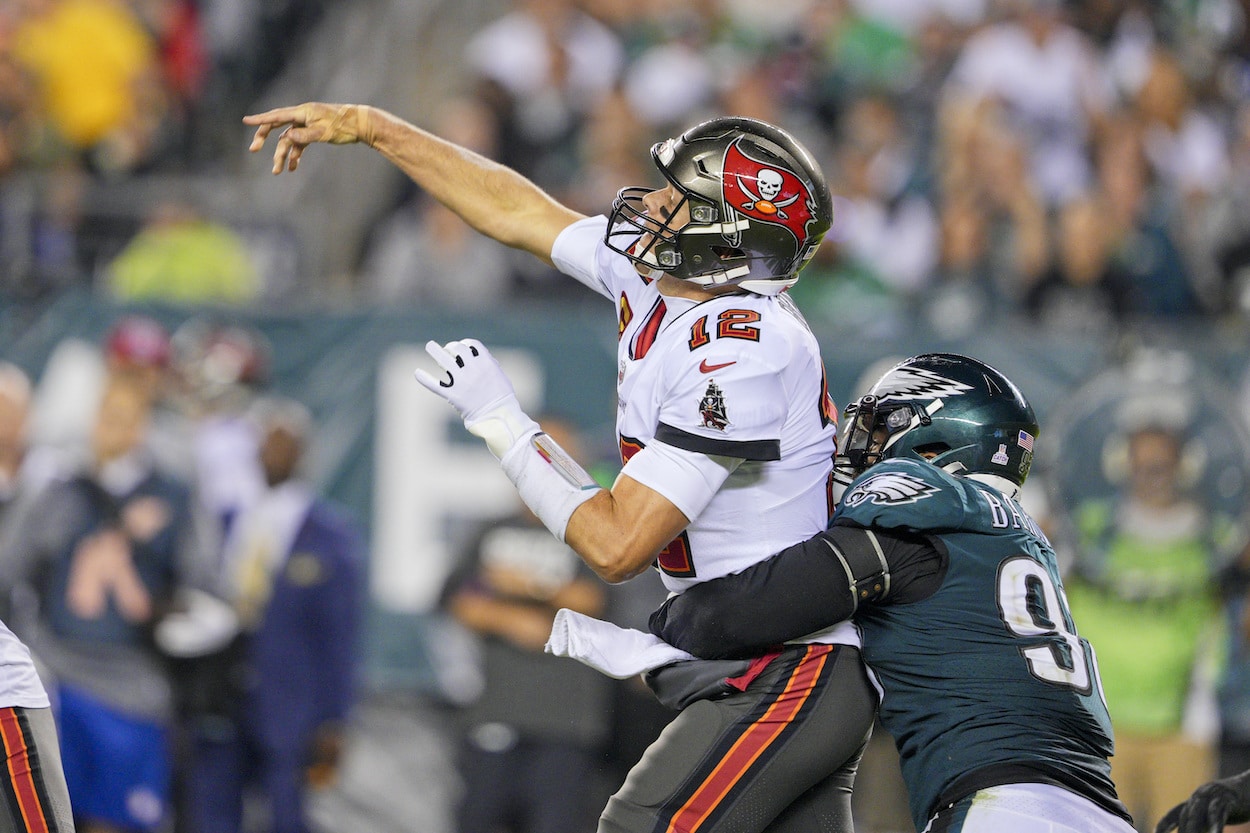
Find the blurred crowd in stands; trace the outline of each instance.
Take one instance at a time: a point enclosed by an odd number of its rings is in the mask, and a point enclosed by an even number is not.
[[[116,320],[101,344],[66,337],[57,347],[36,387],[16,364],[0,364],[0,614],[32,649],[53,702],[77,829],[91,833],[171,830],[225,833],[255,828],[296,833],[308,830],[307,794],[334,781],[345,748],[349,714],[357,694],[366,561],[363,530],[347,511],[318,495],[303,465],[316,425],[304,404],[268,392],[268,342],[252,328],[203,317],[188,319],[174,334],[148,316],[128,315]]]
[[[1234,333],[1250,313],[1250,1],[1223,0],[514,0],[465,44],[453,96],[401,115],[519,170],[586,214],[606,213],[620,184],[659,184],[645,148],[706,116],[733,112],[784,124],[819,154],[835,196],[835,226],[792,294],[822,333],[888,336],[919,318],[945,338],[967,337],[988,320],[1026,321],[1059,339],[1103,341],[1151,319]],[[310,784],[328,779],[342,755],[347,692],[324,681],[300,689],[326,698],[277,756],[263,726],[239,721],[266,708],[256,690],[212,686],[302,650],[249,624],[258,655],[212,646],[163,648],[157,669],[148,644],[154,624],[201,589],[240,613],[243,532],[268,526],[292,560],[271,554],[262,599],[307,612],[360,601],[355,531],[294,476],[311,425],[294,402],[252,407],[265,379],[267,348],[260,334],[195,316],[172,336],[154,321],[121,320],[101,345],[67,340],[33,381],[15,367],[0,366],[0,607],[55,671],[71,669],[70,694],[134,712],[133,686],[151,677],[141,718],[162,728],[180,766],[136,776],[147,791],[122,821],[100,808],[99,824],[159,830],[176,817],[191,830],[237,829],[239,782],[224,783],[220,773],[271,773],[277,802],[293,802],[292,767]],[[228,306],[276,297],[248,220],[220,212],[190,189],[166,189],[127,216],[87,211],[89,191],[173,175],[233,175],[246,155],[238,124],[331,8],[327,0],[11,0],[0,4],[0,303],[45,302],[77,289],[123,301]],[[1087,457],[1110,472],[1088,502],[1049,506],[1072,569],[1073,609],[1097,636],[1125,754],[1117,780],[1144,825],[1214,770],[1239,771],[1250,761],[1250,615],[1246,615],[1245,503],[1215,511],[1195,483],[1245,499],[1250,457],[1216,437],[1244,434],[1244,404],[1222,407],[1223,430],[1201,433],[1193,420],[1160,410],[1150,422],[1116,409]],[[572,291],[535,262],[482,237],[396,176],[393,199],[374,217],[349,282],[354,306],[487,311],[507,300]],[[521,677],[557,590],[519,602],[473,571],[495,555],[477,543],[447,589],[447,607]],[[577,728],[566,763],[615,752],[608,779],[619,778],[664,720],[641,693],[623,688],[588,693],[614,704]],[[488,700],[467,711],[466,747],[480,772],[491,752],[514,751],[529,720],[545,733],[561,714],[502,715],[518,704]],[[83,520],[70,537],[38,540],[40,511],[79,506],[57,483],[77,484],[110,536]],[[894,781],[868,780],[861,809],[871,831],[906,830]],[[1142,684],[1143,622],[1184,623],[1168,629],[1170,663]],[[466,613],[498,595],[519,612],[530,638]],[[98,668],[57,643],[68,636],[116,648]],[[319,647],[355,640],[355,611],[337,611],[347,630],[315,633]],[[654,599],[611,593],[593,605],[635,606],[633,625]],[[15,211],[5,192],[16,181],[35,182],[30,203]],[[189,518],[158,555],[150,545],[175,515]],[[1228,480],[1204,479],[1219,459],[1242,467]],[[562,565],[568,553],[528,546],[525,555]],[[162,501],[135,489],[158,472]],[[317,528],[295,549],[296,517]],[[71,772],[71,792],[103,788]],[[523,517],[498,520],[514,540]],[[333,570],[337,591],[313,599]],[[85,757],[85,735],[61,730]],[[1227,648],[1226,666],[1210,658],[1212,644]],[[340,656],[339,675],[350,677],[353,658]],[[95,615],[113,598],[107,623]]]
[[[6,300],[47,300],[62,291],[85,288],[135,298],[236,301],[254,297],[257,281],[243,236],[225,217],[214,217],[191,193],[164,193],[131,210],[93,210],[89,198],[94,187],[220,170],[226,155],[235,152],[237,116],[281,70],[329,4],[317,0],[260,4],[243,0],[13,0],[0,6],[0,187],[24,172],[38,176],[34,196],[25,204],[8,203],[0,214],[0,290]],[[169,273],[153,281],[153,272]]]
[[[0,164],[0,175],[25,166],[53,169],[74,168],[99,177],[120,177],[213,164],[204,154],[221,150],[204,144],[200,130],[243,108],[279,72],[293,45],[319,19],[326,4],[319,2],[253,3],[242,0],[15,0],[0,9]]]
[[[921,309],[943,333],[963,334],[988,316],[1020,314],[1047,328],[1091,335],[1144,316],[1225,321],[1250,309],[1250,10],[1242,0],[1090,0],[787,0],[764,5],[748,0],[515,0],[473,35],[463,50],[453,97],[405,114],[516,168],[585,213],[605,212],[621,183],[651,184],[655,175],[642,149],[706,115],[731,112],[779,122],[816,148],[838,200],[834,232],[794,294],[809,313],[856,330],[887,331],[897,317]],[[45,170],[28,257],[5,281],[10,294],[34,298],[73,284],[132,298],[239,301],[263,295],[266,276],[244,265],[247,231],[206,213],[190,194],[173,195],[128,229],[83,227],[82,178],[140,177],[151,171],[220,169],[223,155],[240,154],[236,121],[320,17],[323,2],[245,4],[236,0],[21,0],[0,11],[0,171]],[[351,281],[354,302],[481,306],[501,295],[546,291],[548,275],[482,239],[397,180],[397,199],[372,222]],[[101,245],[98,236],[134,236],[133,245]]]

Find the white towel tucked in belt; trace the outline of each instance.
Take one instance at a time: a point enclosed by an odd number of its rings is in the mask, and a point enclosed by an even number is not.
[[[610,677],[626,679],[652,669],[678,661],[694,659],[692,655],[665,642],[652,634],[633,629],[624,628],[566,609],[561,609],[556,613],[550,637],[545,646],[546,653],[575,659]]]

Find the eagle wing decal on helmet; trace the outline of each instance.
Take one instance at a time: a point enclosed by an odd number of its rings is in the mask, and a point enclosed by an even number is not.
[[[874,391],[880,402],[899,400],[939,398],[963,394],[974,389],[970,385],[948,378],[928,369],[916,367],[898,367],[891,371],[874,386]]]

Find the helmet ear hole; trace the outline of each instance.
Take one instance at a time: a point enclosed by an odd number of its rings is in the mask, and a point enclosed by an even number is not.
[[[742,248],[725,246],[712,246],[711,248],[714,254],[722,260],[730,260],[743,259],[747,257],[747,253]]]
[[[950,450],[951,446],[944,442],[932,442],[925,444],[916,446],[913,450],[922,457],[929,459],[936,457]]]

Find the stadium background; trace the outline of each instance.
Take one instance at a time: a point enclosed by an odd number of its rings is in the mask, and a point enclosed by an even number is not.
[[[356,292],[360,250],[403,187],[387,164],[367,149],[312,148],[295,176],[269,177],[269,157],[246,154],[247,132],[237,122],[242,113],[313,98],[374,103],[424,125],[465,81],[464,46],[472,34],[513,6],[501,0],[350,1],[271,4],[259,36],[279,40],[270,63],[252,62],[248,82],[209,91],[198,109],[179,163],[120,173],[93,171],[84,187],[83,207],[97,236],[88,241],[94,267],[84,280],[36,284],[25,267],[35,258],[28,230],[38,215],[57,173],[33,160],[0,174],[0,354],[37,378],[57,346],[71,337],[98,344],[114,321],[127,311],[149,313],[173,330],[192,317],[214,316],[252,326],[270,342],[272,390],[299,398],[311,407],[319,425],[310,468],[318,486],[365,521],[371,540],[370,612],[365,651],[366,678],[372,697],[402,703],[448,686],[440,644],[448,634],[430,608],[461,526],[508,505],[509,487],[488,456],[443,412],[419,400],[409,374],[424,342],[473,335],[519,364],[523,397],[542,410],[568,416],[583,428],[605,471],[611,471],[614,370],[613,310],[576,287],[564,296],[543,277],[487,310],[415,308],[369,302]],[[1250,331],[1242,310],[1227,305],[1193,320],[1139,319],[1117,331],[1076,336],[1052,331],[1018,313],[994,313],[953,331],[927,313],[922,302],[895,309],[876,327],[816,305],[805,311],[822,344],[834,398],[843,405],[864,372],[884,357],[934,350],[963,352],[986,359],[1017,381],[1033,401],[1044,427],[1039,446],[1061,431],[1050,422],[1082,384],[1142,347],[1186,353],[1225,405],[1244,413],[1250,366]],[[100,273],[154,204],[172,195],[196,203],[206,214],[226,221],[246,240],[262,274],[262,289],[242,305],[123,301],[105,292]],[[452,789],[437,753],[437,730],[412,724],[401,709],[373,711],[371,774],[348,785],[387,793],[385,773],[414,766],[428,775],[412,795],[412,778],[402,780],[410,806],[432,807]],[[371,800],[346,790],[321,809],[328,819],[350,817],[353,803]],[[407,738],[430,742],[385,748],[396,727],[386,721],[403,722]],[[1096,448],[1100,437],[1076,438],[1073,455]],[[446,818],[432,818],[426,830],[441,830]],[[463,476],[446,476],[448,459]],[[416,442],[424,456],[406,456]]]

